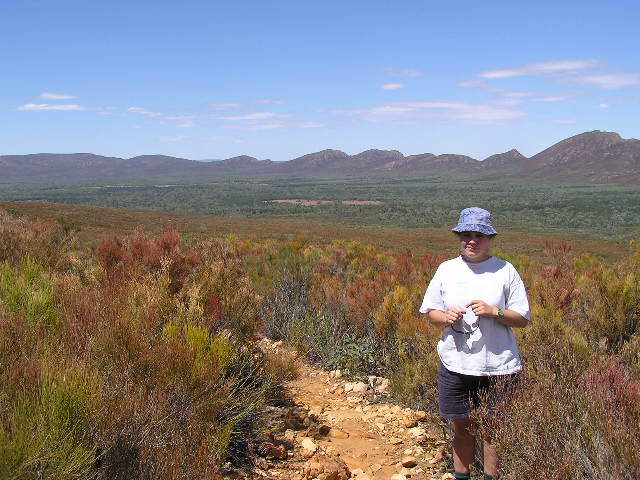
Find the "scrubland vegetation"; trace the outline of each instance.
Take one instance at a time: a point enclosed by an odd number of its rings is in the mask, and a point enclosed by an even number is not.
[[[599,185],[567,185],[540,182],[482,181],[448,176],[443,178],[423,177],[375,178],[215,178],[195,184],[143,185],[99,186],[105,184],[47,186],[23,184],[0,187],[0,200],[52,202],[126,209],[144,209],[195,215],[217,215],[240,218],[280,218],[334,221],[356,226],[413,227],[444,227],[463,209],[472,204],[500,213],[498,227],[504,224],[511,230],[558,232],[564,235],[584,235],[609,238],[632,238],[632,233],[640,231],[640,190],[635,186]],[[270,202],[277,199],[301,199],[321,202],[313,206]],[[349,205],[340,202],[353,200],[381,202],[374,205]]]
[[[225,461],[248,462],[255,447],[251,440],[265,429],[261,407],[282,400],[281,382],[294,373],[285,359],[265,355],[251,345],[256,333],[284,340],[311,362],[352,375],[376,374],[389,377],[395,401],[435,412],[436,344],[440,331],[423,323],[417,313],[426,285],[444,256],[441,252],[414,256],[410,250],[387,250],[353,241],[313,242],[303,238],[250,240],[229,236],[187,242],[174,230],[150,237],[140,231],[122,238],[108,237],[92,248],[74,241],[74,229],[60,224],[25,220],[0,212],[0,478],[210,478]],[[517,267],[527,285],[534,318],[529,326],[516,332],[526,366],[518,391],[492,417],[478,413],[480,427],[491,432],[511,478],[632,479],[640,472],[640,246],[629,243],[627,254],[614,264],[573,250],[567,244],[553,243],[538,257],[495,251]]]

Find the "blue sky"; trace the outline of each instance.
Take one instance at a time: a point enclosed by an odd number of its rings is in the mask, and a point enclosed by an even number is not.
[[[354,154],[370,148],[396,149],[404,153],[461,153],[480,159],[514,148],[529,156],[568,136],[595,129],[619,132],[624,138],[640,138],[640,75],[639,2],[629,1],[444,2],[440,1],[209,1],[22,1],[0,5],[0,57],[3,65],[0,94],[0,154],[89,152],[121,157],[158,153],[196,159],[226,158],[244,153],[262,159],[285,160],[330,147]]]

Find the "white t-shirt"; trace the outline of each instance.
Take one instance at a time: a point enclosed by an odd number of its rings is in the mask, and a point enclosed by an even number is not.
[[[476,316],[467,304],[473,300],[482,300],[488,304],[515,311],[530,320],[529,304],[523,282],[515,269],[509,262],[492,256],[484,262],[474,263],[467,262],[460,256],[444,262],[439,266],[426,291],[420,312],[427,313],[432,310],[446,311],[453,307],[467,310],[460,322],[444,329],[437,347],[438,354],[443,364],[448,370],[462,374],[478,376],[501,375],[513,373],[523,369],[514,334],[511,328],[492,318]]]

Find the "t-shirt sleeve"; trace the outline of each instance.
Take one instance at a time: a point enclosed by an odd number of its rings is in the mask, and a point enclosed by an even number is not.
[[[505,308],[514,311],[518,313],[528,320],[530,320],[530,308],[524,284],[516,269],[510,265],[510,278],[507,292],[505,294],[506,303]]]
[[[438,268],[428,286],[421,306],[419,310],[422,313],[427,313],[432,310],[438,310],[445,311],[445,305],[442,297],[441,282],[442,274],[441,267]]]

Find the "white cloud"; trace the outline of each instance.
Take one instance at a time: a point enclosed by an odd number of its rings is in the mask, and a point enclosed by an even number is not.
[[[162,117],[166,120],[173,121],[185,121],[192,120],[196,117],[192,115],[175,115],[173,116],[166,116]]]
[[[609,104],[605,103],[601,103],[600,105],[599,103],[599,108],[603,109],[607,109],[611,106]]]
[[[514,91],[512,92],[508,92],[504,94],[504,96],[509,97],[515,97],[519,98],[522,97],[530,97],[534,95],[533,93],[529,92],[520,92]]]
[[[486,82],[482,80],[474,79],[470,80],[468,80],[462,81],[458,83],[458,86],[466,88],[483,88],[486,86]]]
[[[243,105],[239,103],[210,103],[209,106],[215,110],[227,110],[240,108]]]
[[[270,119],[281,118],[286,118],[292,116],[288,114],[282,114],[270,112],[256,112],[242,115],[219,117],[223,120],[234,121],[257,121]]]
[[[405,77],[409,78],[418,77],[423,75],[423,73],[417,70],[411,69],[386,68],[385,71],[388,74],[395,77]]]
[[[381,88],[385,90],[394,90],[401,89],[405,87],[405,85],[401,83],[386,83],[382,85]]]
[[[497,79],[527,76],[544,77],[551,77],[562,83],[572,85],[585,85],[603,89],[618,89],[633,86],[640,85],[640,74],[630,73],[586,72],[602,65],[597,60],[566,60],[559,61],[531,63],[519,68],[499,70],[490,70],[479,73],[478,77],[482,79]],[[481,80],[469,80],[458,85],[481,87]]]
[[[245,143],[245,140],[237,138],[234,138],[230,141],[235,144],[241,144]]]
[[[369,113],[374,115],[389,116],[400,115],[416,111],[418,108],[411,106],[384,105],[380,107],[375,107],[368,110]]]
[[[266,98],[268,99],[260,99],[256,101],[257,104],[270,105],[281,105],[286,104],[289,102],[287,100],[281,99],[270,99]]]
[[[492,70],[481,72],[478,76],[485,79],[491,79],[506,78],[524,76],[541,76],[553,74],[562,74],[573,73],[582,70],[595,67],[598,63],[596,60],[565,60],[563,61],[556,61],[536,63],[532,63],[519,68],[500,70]]]
[[[46,104],[34,104],[30,103],[18,107],[17,106],[18,110],[27,111],[44,111],[48,110],[61,111],[79,111],[86,110],[86,108],[82,106],[73,104],[60,104],[56,105]]]
[[[74,95],[65,94],[62,94],[43,92],[45,93],[40,94],[40,98],[47,100],[65,100],[74,99],[78,97]]]
[[[161,117],[165,120],[170,121],[177,122],[176,126],[182,128],[192,128],[198,125],[193,121],[196,117],[192,115],[175,115],[173,116],[167,116]]]
[[[524,103],[524,100],[516,98],[498,98],[500,99],[491,100],[490,103],[495,105],[510,106],[520,105],[520,104]]]
[[[535,98],[532,100],[539,102],[562,102],[568,100],[569,96],[546,96],[542,97]]]
[[[604,89],[615,89],[628,87],[638,85],[640,85],[640,74],[617,73],[611,73],[609,74],[596,74],[584,76],[576,78],[576,82],[582,84]]]
[[[146,116],[154,118],[157,117],[161,117],[163,114],[159,112],[152,111],[141,107],[130,107],[127,109],[129,112],[141,114]]]
[[[299,125],[303,128],[320,128],[324,126],[324,124],[317,122],[310,121],[308,122],[304,122]]]
[[[227,128],[247,131],[264,130],[270,130],[277,129],[285,127],[285,124],[281,122],[270,122],[268,123],[254,123],[243,125],[228,125],[223,128]]]
[[[501,123],[518,119],[527,116],[525,112],[515,109],[484,104],[477,104],[461,102],[437,102],[416,101],[412,102],[394,102],[364,110],[336,111],[332,113],[356,116],[369,121],[380,122],[399,123],[403,124],[420,122],[426,120],[450,120],[476,124]]]

